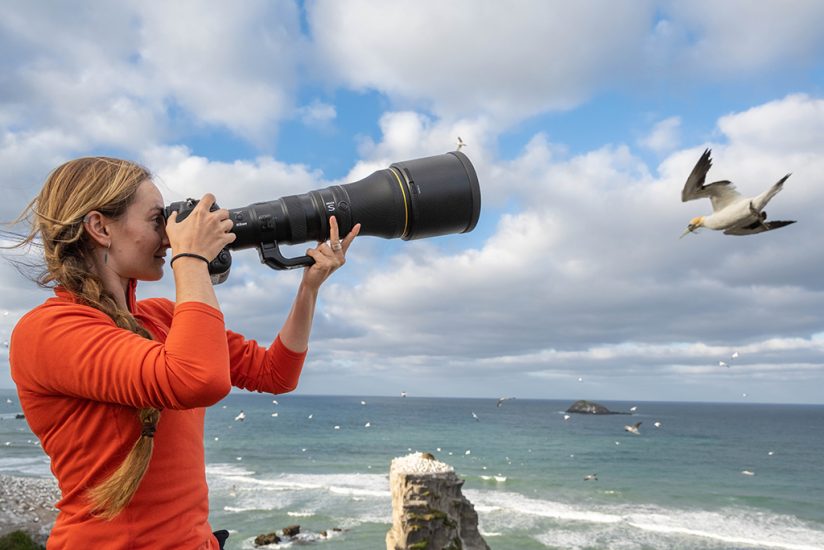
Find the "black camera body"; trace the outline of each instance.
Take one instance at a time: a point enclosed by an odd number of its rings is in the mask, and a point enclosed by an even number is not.
[[[466,155],[457,150],[446,154],[395,163],[356,182],[334,186],[229,210],[236,240],[221,251],[209,264],[209,271],[215,284],[226,281],[231,265],[230,250],[257,247],[261,262],[274,269],[288,269],[310,265],[315,261],[309,256],[286,258],[280,253],[279,244],[298,244],[311,241],[321,242],[329,238],[329,219],[334,215],[338,223],[340,235],[345,236],[357,223],[361,224],[360,235],[408,240],[473,231],[480,216],[481,194],[476,172]],[[185,219],[198,202],[192,198],[168,205],[163,212],[167,219],[173,210],[178,212],[178,221]]]
[[[216,257],[209,262],[209,272],[213,284],[219,284],[225,281],[228,277],[231,266],[232,260],[228,247],[224,247]],[[189,198],[184,201],[174,202],[164,208],[164,217],[167,221],[172,212],[178,212],[177,221],[181,221],[186,218],[199,202],[199,200]],[[210,209],[211,212],[220,208],[215,202]]]

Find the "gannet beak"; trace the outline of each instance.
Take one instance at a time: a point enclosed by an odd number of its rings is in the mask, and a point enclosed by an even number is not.
[[[692,226],[688,226],[686,230],[683,232],[679,238],[679,239],[694,231],[692,230],[694,230]]]

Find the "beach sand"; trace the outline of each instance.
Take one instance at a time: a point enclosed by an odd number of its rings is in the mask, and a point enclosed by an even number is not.
[[[0,474],[0,536],[18,530],[27,531],[37,543],[44,544],[58,513],[54,506],[61,496],[55,480],[39,478],[9,476]]]

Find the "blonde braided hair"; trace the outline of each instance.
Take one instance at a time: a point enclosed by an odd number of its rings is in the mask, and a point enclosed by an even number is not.
[[[106,157],[85,157],[66,162],[51,172],[37,197],[31,201],[16,222],[27,220],[31,223],[31,231],[16,247],[34,244],[39,234],[46,268],[35,280],[43,287],[61,286],[70,292],[82,303],[101,311],[111,318],[117,326],[152,340],[151,335],[128,310],[119,307],[115,298],[104,286],[102,279],[92,269],[91,254],[95,245],[85,229],[84,217],[91,211],[97,211],[113,219],[119,218],[134,201],[139,185],[152,177],[147,169],[133,162]],[[106,519],[114,518],[128,505],[135,493],[148,467],[153,449],[153,435],[160,417],[160,410],[153,408],[139,409],[138,414],[143,430],[124,461],[110,476],[88,491],[93,513]]]

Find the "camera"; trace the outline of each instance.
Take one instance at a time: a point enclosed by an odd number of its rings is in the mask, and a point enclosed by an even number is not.
[[[256,247],[262,263],[274,269],[289,269],[311,265],[314,261],[310,256],[284,257],[279,248],[281,244],[293,245],[311,241],[323,242],[329,235],[329,218],[335,215],[341,236],[345,236],[357,223],[361,224],[360,235],[408,240],[473,231],[480,216],[481,194],[477,175],[468,157],[458,150],[443,154],[395,163],[356,182],[330,187],[228,210],[236,240],[221,251],[208,265],[213,283],[218,284],[227,280],[231,265],[230,251]],[[167,205],[163,211],[166,218],[174,211],[178,212],[178,221],[185,219],[198,202],[192,198]]]

